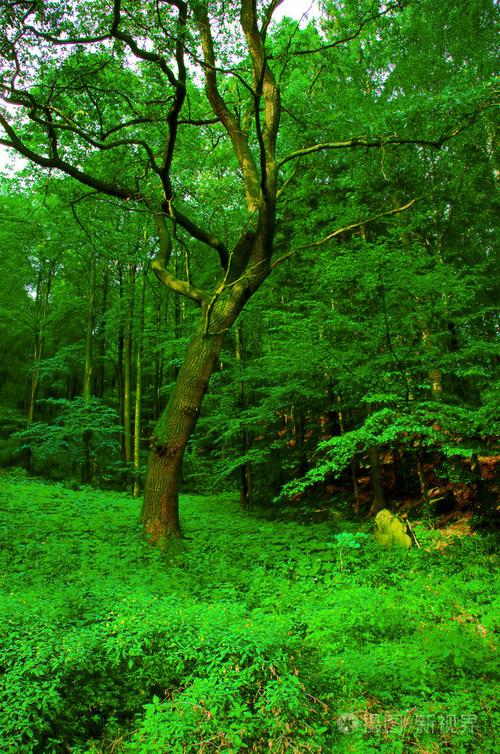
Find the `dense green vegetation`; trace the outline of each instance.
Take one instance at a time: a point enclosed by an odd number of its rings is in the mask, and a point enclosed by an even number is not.
[[[491,0],[320,0],[301,19],[300,0],[0,0],[0,497],[1,533],[0,754],[303,754],[493,754],[495,747],[493,534],[498,515],[500,426],[496,129],[498,4]]]
[[[396,754],[400,752],[495,752],[495,659],[493,637],[495,618],[492,540],[487,536],[455,537],[416,526],[422,549],[390,551],[375,544],[369,527],[311,523],[237,514],[237,501],[231,496],[183,498],[185,541],[165,556],[141,542],[138,525],[138,502],[127,496],[3,476],[1,480],[1,709],[2,751],[11,754],[48,754],[105,752],[139,754],[207,754],[211,752],[347,752]]]
[[[23,466],[35,474],[145,492],[143,522],[153,539],[179,534],[177,496],[182,474],[186,490],[215,491],[239,486],[242,507],[303,494],[323,495],[325,484],[362,515],[406,501],[444,500],[490,522],[498,489],[493,482],[498,432],[498,261],[495,227],[495,126],[496,7],[492,0],[465,0],[451,5],[427,0],[322,2],[320,17],[305,24],[289,18],[270,24],[277,2],[149,2],[74,1],[67,3],[9,3],[0,5],[1,144],[29,159],[29,167],[0,179],[1,280],[0,341],[2,352],[0,464]]]

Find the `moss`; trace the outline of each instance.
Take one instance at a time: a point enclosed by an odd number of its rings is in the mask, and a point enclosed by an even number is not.
[[[374,535],[377,542],[383,546],[388,548],[397,547],[403,547],[407,548],[411,547],[411,540],[407,533],[405,524],[401,522],[399,518],[386,509],[382,509],[376,516],[375,521],[376,526]]]

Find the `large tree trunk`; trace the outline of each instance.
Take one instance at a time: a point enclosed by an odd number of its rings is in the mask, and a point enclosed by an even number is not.
[[[221,303],[213,307],[211,313],[203,306],[202,319],[190,342],[167,406],[157,423],[150,442],[150,452],[142,515],[142,522],[146,533],[154,543],[162,544],[170,539],[180,535],[178,500],[182,458],[188,441],[196,425],[209,380],[217,365],[225,334],[241,310],[241,303],[237,301],[228,301],[225,306]],[[210,316],[212,334],[207,333],[206,320]]]

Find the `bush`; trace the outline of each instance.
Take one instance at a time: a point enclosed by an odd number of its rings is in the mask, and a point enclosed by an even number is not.
[[[106,481],[107,476],[114,471],[114,467],[119,461],[119,434],[120,428],[115,411],[104,404],[96,397],[88,399],[78,398],[71,401],[63,399],[47,399],[45,402],[60,412],[53,423],[37,422],[14,434],[14,438],[21,441],[21,450],[28,453],[30,460],[30,469],[37,475],[56,480],[79,477],[83,482],[98,481]]]

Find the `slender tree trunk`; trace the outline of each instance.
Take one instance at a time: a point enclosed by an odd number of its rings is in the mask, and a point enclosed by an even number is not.
[[[89,280],[88,303],[86,327],[86,333],[85,356],[82,394],[85,400],[91,399],[92,394],[93,358],[93,345],[95,318],[95,303],[96,281],[96,256],[92,251],[89,266]]]
[[[351,482],[353,491],[354,499],[353,509],[356,514],[359,515],[361,507],[358,480],[357,481],[358,462],[356,454],[350,462],[350,468]],[[341,435],[344,435],[346,431],[344,415],[342,408],[341,396],[338,393],[335,398],[338,407],[337,412],[338,422]]]
[[[85,401],[89,402],[93,394],[92,387],[93,365],[93,345],[95,318],[96,263],[96,255],[92,251],[89,263],[89,278],[88,301],[86,328],[85,361],[84,363],[83,386],[82,394]],[[82,449],[81,480],[83,484],[89,484],[92,480],[92,464],[91,459],[92,429],[85,429],[82,434]]]
[[[494,519],[495,507],[489,493],[487,482],[483,478],[479,458],[477,454],[473,453],[470,460],[470,468],[473,476],[474,484],[476,491],[476,501],[479,513],[483,522],[489,526],[494,527]]]
[[[33,364],[30,387],[27,417],[27,422],[28,426],[32,424],[34,419],[35,406],[40,372],[40,363],[42,352],[42,339],[38,324],[35,331],[33,358]]]
[[[70,374],[67,379],[66,399],[69,401],[73,400],[75,389],[75,379],[73,374]]]
[[[356,454],[351,461],[350,466],[351,481],[353,490],[354,498],[353,509],[356,514],[359,515],[361,510],[361,503],[360,499],[359,486],[357,476],[358,461]]]
[[[305,437],[306,425],[303,412],[295,404],[291,408],[292,434],[294,442],[294,448],[297,458],[298,463],[297,468],[297,474],[301,476],[307,472],[308,468],[308,462],[305,450]]]
[[[45,331],[52,280],[55,264],[49,268],[45,285],[43,279],[43,265],[41,265],[38,276],[36,294],[36,312],[33,355],[33,366],[29,397],[27,417],[27,422],[28,426],[33,423],[35,410],[36,398],[40,374],[40,363],[43,355],[43,351],[45,336]]]
[[[119,314],[117,352],[117,373],[119,404],[119,414],[121,426],[124,427],[124,321],[124,295],[123,272],[121,263],[119,261],[118,266],[119,298]],[[121,448],[121,460],[125,461],[124,436],[123,430],[120,434]]]
[[[173,325],[174,343],[173,351],[171,359],[171,378],[172,382],[175,382],[179,373],[178,342],[180,339],[182,334],[181,329],[181,324],[185,318],[185,301],[175,294],[173,303],[174,307]],[[174,274],[177,278],[179,272],[177,258],[174,261]]]
[[[155,309],[155,314],[156,334],[154,372],[153,397],[153,418],[156,422],[160,415],[160,390],[162,385],[163,375],[163,362],[164,358],[161,346],[161,338],[160,333],[166,330],[166,322],[164,326],[161,317],[163,298],[161,294],[161,288],[156,298]]]
[[[419,481],[421,496],[424,506],[427,504],[429,498],[428,494],[429,490],[425,476],[424,466],[420,452],[416,451],[416,461],[417,473]]]
[[[442,376],[440,368],[435,367],[428,368],[428,376],[431,395],[432,399],[438,401],[442,400],[443,394]],[[433,345],[433,339],[429,327],[425,326],[422,333],[423,348],[432,353]]]
[[[241,465],[239,469],[240,475],[240,510],[247,510],[252,507],[253,497],[253,490],[252,467],[250,462],[246,460]],[[239,389],[239,406],[240,410],[245,410],[247,403],[246,387],[243,373],[245,357],[242,328],[241,325],[236,328],[235,335],[235,353],[240,372]],[[240,431],[240,452],[245,457],[250,447],[250,437],[247,429],[243,427]]]
[[[134,426],[133,459],[134,476],[133,489],[133,493],[134,497],[138,497],[140,493],[140,482],[139,478],[140,468],[140,449],[141,427],[142,374],[143,358],[143,338],[145,291],[146,273],[144,269],[141,272],[141,284],[139,305],[138,320],[139,327],[137,332],[136,361],[136,384],[135,403]]]
[[[95,394],[102,398],[104,394],[105,386],[105,370],[106,348],[106,314],[109,286],[109,273],[107,267],[104,270],[102,282],[102,301],[100,309],[99,322],[98,349],[98,360],[95,391]]]
[[[123,362],[124,377],[123,384],[124,441],[124,460],[128,468],[127,476],[129,479],[129,473],[132,461],[132,402],[131,387],[132,365],[132,346],[134,303],[136,268],[132,263],[129,268],[125,330]]]

